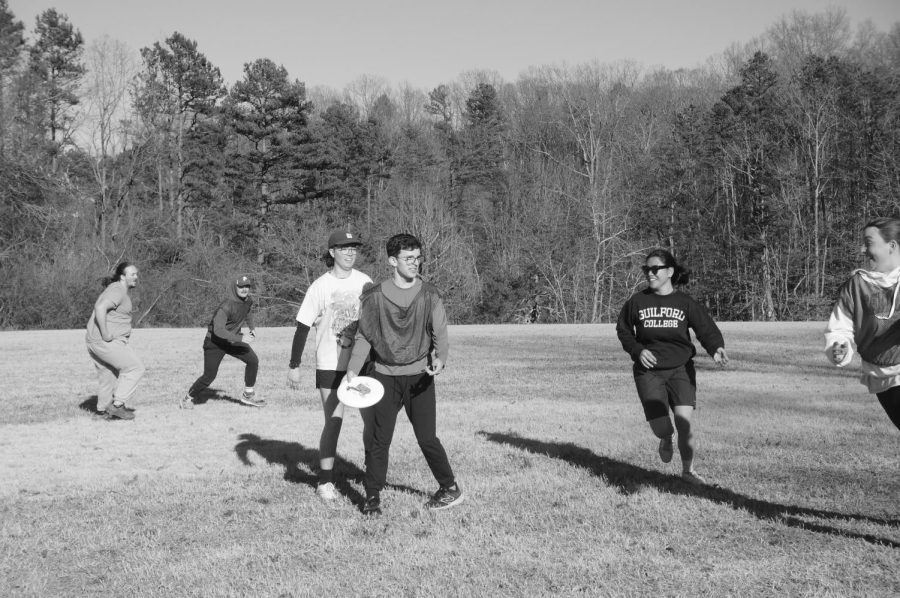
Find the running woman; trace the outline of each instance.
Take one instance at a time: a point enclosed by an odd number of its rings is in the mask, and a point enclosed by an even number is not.
[[[316,493],[322,500],[331,501],[337,498],[333,472],[337,446],[344,415],[344,405],[337,399],[337,390],[346,372],[356,332],[360,301],[364,286],[373,283],[370,277],[354,268],[360,245],[359,237],[352,232],[337,229],[328,237],[328,249],[322,260],[331,269],[315,280],[309,287],[296,317],[297,322],[291,350],[288,377],[288,385],[295,390],[300,388],[300,363],[310,327],[316,327],[316,361],[315,382],[320,394],[325,420],[319,443],[319,468]]]
[[[693,470],[694,446],[691,420],[696,404],[696,380],[693,359],[696,351],[689,332],[690,327],[703,347],[716,363],[723,366],[728,363],[722,334],[703,306],[688,295],[674,288],[674,284],[686,284],[688,274],[667,250],[655,249],[648,254],[642,268],[648,284],[646,289],[632,296],[621,309],[617,325],[617,334],[623,348],[632,357],[634,379],[646,418],[654,435],[660,439],[658,453],[663,463],[669,463],[673,456],[673,434],[677,429],[679,451],[682,462],[682,478],[689,483],[704,484],[704,479]],[[669,414],[670,408],[674,415],[674,428]]]
[[[254,281],[248,276],[244,275],[236,278],[230,283],[227,296],[217,307],[209,324],[203,345],[204,357],[204,369],[202,375],[193,383],[188,392],[180,401],[179,406],[183,409],[193,409],[193,400],[215,380],[221,362],[225,355],[233,356],[245,364],[244,381],[245,386],[239,401],[247,406],[260,407],[266,406],[264,399],[257,397],[254,388],[258,371],[258,357],[250,345],[256,338],[252,312],[253,301],[250,294]],[[248,327],[248,334],[241,334],[242,327],[245,321]]]
[[[900,430],[900,314],[897,306],[900,289],[900,219],[885,217],[873,220],[864,226],[862,251],[867,260],[868,269],[856,269],[841,288],[825,331],[826,355],[835,366],[844,367],[850,363],[855,352],[861,356],[861,381],[876,397],[893,424]]]
[[[125,403],[134,393],[138,383],[145,372],[145,367],[129,345],[132,328],[132,302],[128,292],[138,284],[138,268],[129,262],[118,263],[113,275],[103,280],[105,289],[98,298],[87,324],[86,337],[87,350],[96,367],[99,385],[97,405],[97,413],[109,419],[131,420],[135,418],[133,409],[126,407]]]

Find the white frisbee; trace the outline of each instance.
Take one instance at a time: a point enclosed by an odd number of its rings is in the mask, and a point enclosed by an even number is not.
[[[342,381],[337,391],[338,399],[344,404],[353,408],[363,408],[371,406],[380,401],[384,394],[384,390],[383,386],[377,379],[366,376],[355,376],[352,381],[348,383],[346,378]]]

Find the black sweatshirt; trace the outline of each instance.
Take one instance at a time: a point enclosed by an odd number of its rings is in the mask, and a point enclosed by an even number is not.
[[[232,344],[242,343],[241,327],[245,321],[252,332],[255,328],[251,310],[254,301],[249,295],[245,298],[241,298],[237,293],[237,284],[232,284],[225,300],[217,307],[209,324],[207,336],[224,340]]]
[[[677,290],[667,295],[659,295],[648,289],[634,295],[625,303],[618,318],[617,334],[624,350],[629,353],[636,364],[640,365],[640,353],[646,348],[656,356],[657,362],[653,369],[668,369],[684,365],[694,357],[696,351],[688,329],[692,328],[698,340],[710,356],[725,345],[722,334],[703,306],[688,295]]]

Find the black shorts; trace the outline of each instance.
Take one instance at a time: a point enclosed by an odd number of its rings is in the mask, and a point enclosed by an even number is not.
[[[345,371],[323,370],[317,369],[315,377],[316,387],[318,389],[331,389],[331,390],[339,388],[341,381],[346,373]]]
[[[634,365],[633,372],[637,390],[647,421],[669,415],[669,407],[682,406],[696,407],[696,375],[693,361],[688,361],[685,365],[670,369],[656,370],[648,370],[638,364]]]

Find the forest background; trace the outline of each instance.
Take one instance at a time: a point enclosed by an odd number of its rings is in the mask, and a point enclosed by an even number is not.
[[[688,290],[720,320],[800,320],[825,318],[839,285],[859,263],[860,226],[873,217],[900,213],[900,22],[881,29],[868,21],[853,28],[843,10],[789,14],[748,44],[738,44],[694,70],[649,69],[631,62],[532,67],[511,83],[488,71],[471,71],[431,90],[389,85],[378,77],[362,76],[341,90],[311,88],[266,57],[245,64],[243,78],[227,88],[218,69],[191,38],[178,32],[137,52],[109,37],[86,41],[68,17],[51,8],[39,15],[31,31],[0,1],[0,329],[82,328],[105,275],[123,258],[141,268],[136,320],[140,326],[203,326],[232,275],[247,272],[258,280],[259,325],[289,325],[309,283],[326,269],[320,260],[329,230],[350,226],[366,240],[358,265],[377,279],[385,274],[384,239],[398,232],[412,232],[425,242],[424,276],[442,289],[454,323],[609,322],[642,281],[638,267],[650,247],[668,247],[692,272]]]

